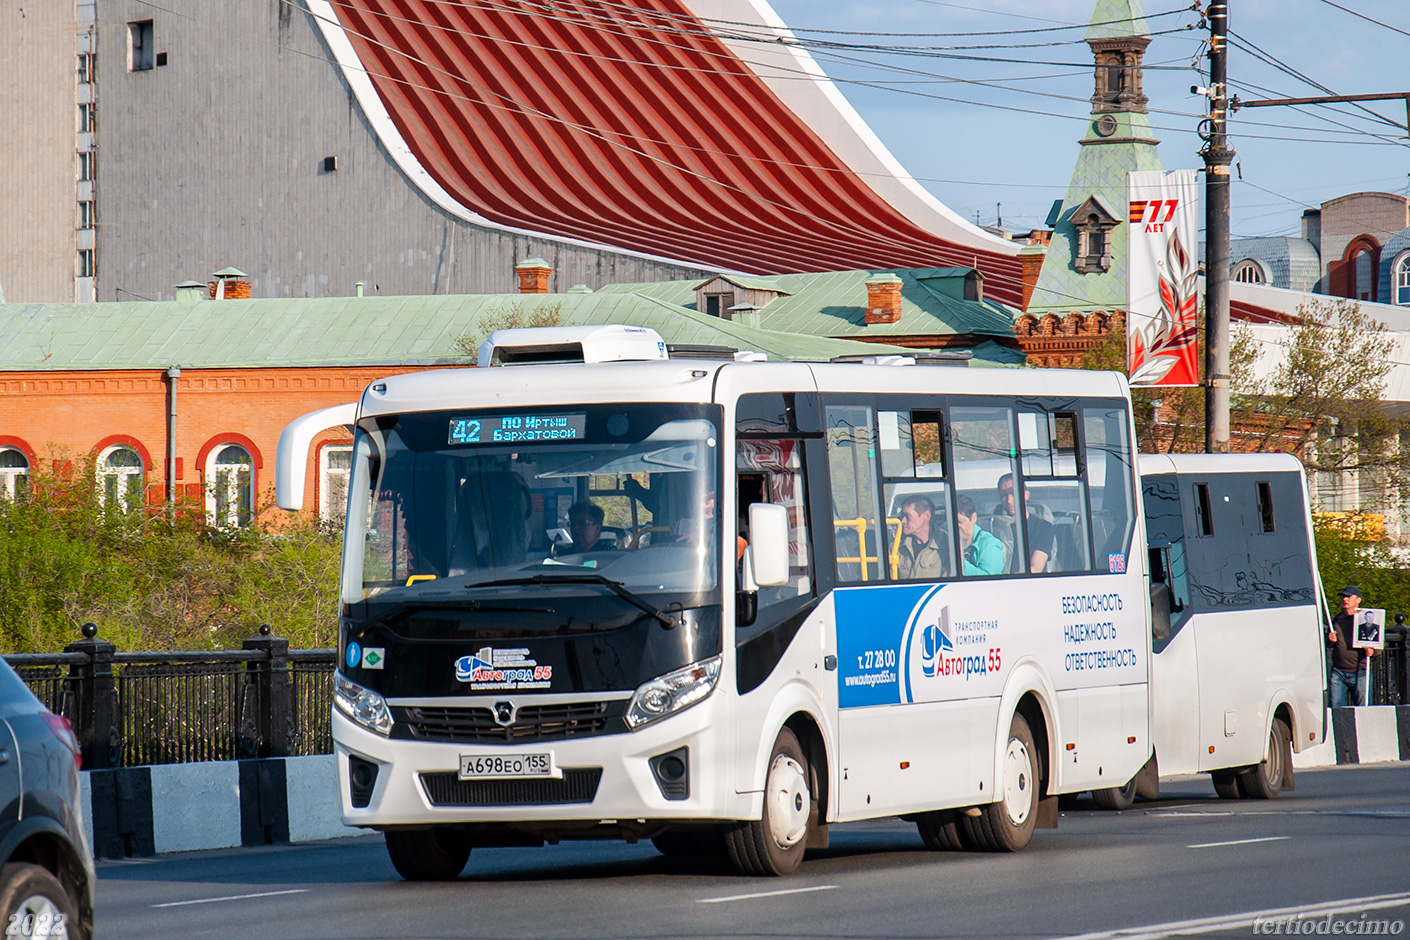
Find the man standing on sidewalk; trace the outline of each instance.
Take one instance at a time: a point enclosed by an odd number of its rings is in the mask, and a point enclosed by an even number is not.
[[[1355,621],[1361,598],[1360,588],[1348,585],[1341,592],[1342,613],[1335,616],[1327,636],[1331,665],[1329,679],[1332,708],[1361,704],[1364,700],[1363,690],[1359,688],[1361,682],[1369,680],[1364,671],[1374,650],[1353,648],[1355,636]]]

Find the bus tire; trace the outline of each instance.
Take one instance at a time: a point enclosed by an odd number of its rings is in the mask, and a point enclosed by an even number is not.
[[[717,831],[683,829],[667,831],[651,838],[651,843],[662,854],[669,857],[714,857],[724,854],[725,848],[722,834]]]
[[[727,833],[725,843],[731,865],[742,874],[768,876],[788,875],[797,870],[805,853],[811,823],[816,818],[808,764],[796,737],[790,729],[783,727],[775,741],[766,772],[761,819],[745,823]]]
[[[397,872],[407,881],[436,881],[453,880],[462,873],[471,852],[470,841],[461,833],[444,825],[427,829],[409,830],[390,830],[384,833],[388,853]]]
[[[1291,789],[1292,766],[1291,753],[1291,735],[1287,726],[1281,718],[1274,718],[1270,730],[1267,755],[1264,761],[1246,771],[1241,777],[1240,784],[1245,796],[1254,799],[1274,799],[1285,789]]]
[[[1210,771],[1210,777],[1217,795],[1222,799],[1233,800],[1246,798],[1240,783],[1241,770],[1237,769]]]
[[[939,851],[965,851],[973,847],[967,840],[965,830],[960,821],[961,812],[953,808],[921,814],[915,818],[920,837],[927,848]]]
[[[978,815],[961,814],[961,823],[969,840],[979,848],[989,851],[1013,852],[1023,849],[1030,841],[1036,824],[1039,795],[1040,768],[1038,754],[1029,725],[1021,714],[1014,714],[1001,764],[1002,770],[998,785],[1001,797],[998,801],[980,807]]]
[[[1098,808],[1110,811],[1120,811],[1128,809],[1133,805],[1136,794],[1136,778],[1134,777],[1121,787],[1095,789],[1091,792]]]

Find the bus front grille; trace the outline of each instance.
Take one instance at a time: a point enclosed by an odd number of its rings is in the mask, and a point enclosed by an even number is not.
[[[602,768],[564,768],[562,779],[505,779],[461,780],[455,772],[420,773],[421,782],[429,800],[434,806],[500,806],[592,803],[602,776]]]
[[[609,714],[609,704],[617,707],[612,710],[620,713],[622,702],[578,702],[519,707],[512,724],[502,725],[496,722],[492,709],[485,707],[405,707],[394,710],[397,725],[404,729],[404,735],[394,732],[393,736],[447,743],[496,743],[542,741],[603,734],[614,716],[621,724],[620,715]]]

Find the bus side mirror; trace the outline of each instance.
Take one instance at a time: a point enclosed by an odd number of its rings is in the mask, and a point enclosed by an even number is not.
[[[276,503],[280,508],[297,512],[303,508],[305,485],[305,473],[310,445],[318,434],[325,430],[342,425],[352,425],[356,420],[358,403],[354,402],[322,409],[300,416],[288,424],[282,432],[277,446],[275,479]]]
[[[1150,594],[1152,617],[1152,639],[1157,640],[1168,640],[1171,634],[1171,593],[1168,585],[1161,583],[1152,583]]]
[[[746,550],[753,583],[760,587],[772,587],[787,584],[789,577],[789,529],[787,508],[779,504],[755,503],[749,506],[749,544]]]

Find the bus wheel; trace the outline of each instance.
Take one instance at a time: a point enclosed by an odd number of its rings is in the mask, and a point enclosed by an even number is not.
[[[1210,775],[1215,790],[1219,798],[1229,800],[1242,799],[1246,796],[1240,784],[1240,770],[1224,770],[1222,771],[1211,771]]]
[[[1029,725],[1021,714],[1014,714],[1002,762],[999,783],[1001,800],[981,807],[978,816],[962,815],[961,822],[971,842],[985,850],[1011,852],[1020,850],[1028,844],[1035,828],[1039,795],[1039,770],[1037,752]]]
[[[1136,794],[1136,778],[1134,777],[1121,787],[1094,789],[1092,793],[1096,805],[1102,810],[1119,811],[1128,809],[1133,805]]]
[[[959,810],[948,809],[921,814],[916,819],[917,828],[924,845],[932,850],[947,851],[962,851],[974,848],[967,839],[966,832],[960,821],[961,814]]]
[[[458,877],[467,863],[471,850],[470,842],[463,834],[444,826],[415,830],[389,830],[385,834],[388,853],[397,872],[407,881],[435,881],[452,880]]]
[[[724,854],[725,849],[722,834],[713,830],[694,830],[685,829],[668,831],[655,836],[651,840],[654,846],[660,853],[669,857],[712,857]]]
[[[1291,751],[1291,735],[1287,725],[1279,718],[1274,718],[1270,731],[1267,756],[1263,762],[1245,772],[1240,781],[1245,797],[1259,799],[1274,799],[1283,789],[1291,789],[1292,766]]]
[[[797,739],[791,730],[784,728],[780,732],[772,750],[765,781],[762,818],[743,825],[727,833],[726,844],[731,864],[742,874],[777,876],[790,874],[798,868],[804,855],[813,809],[807,763]]]

